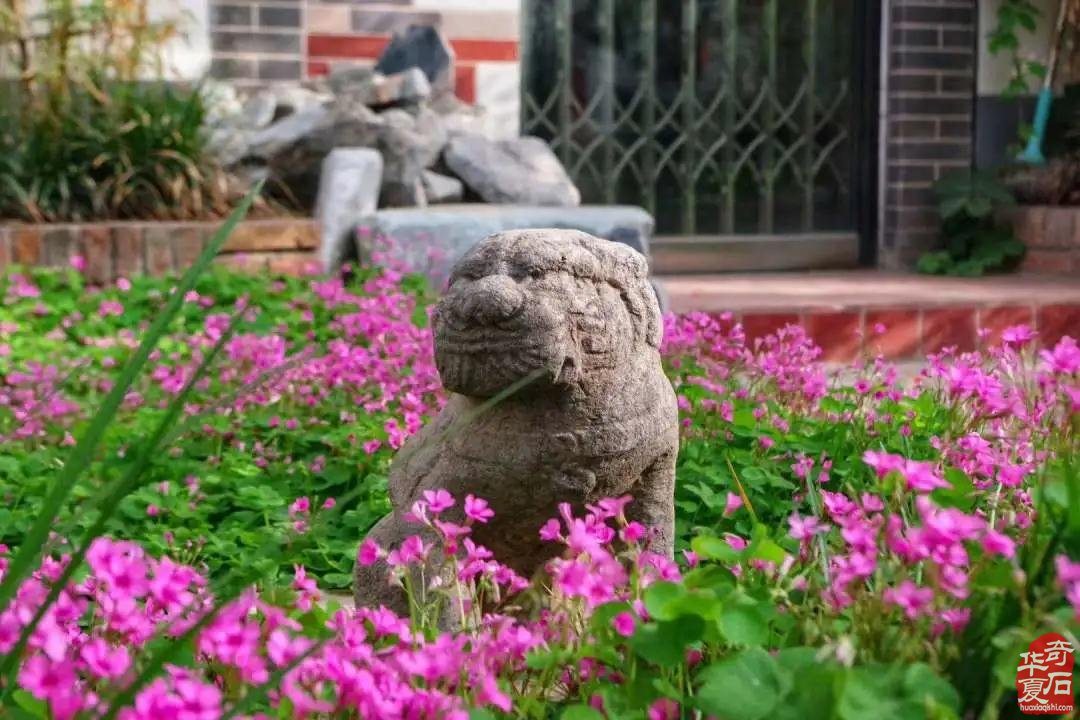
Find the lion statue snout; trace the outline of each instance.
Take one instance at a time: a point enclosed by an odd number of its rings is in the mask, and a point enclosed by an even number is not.
[[[551,377],[558,371],[561,342],[554,326],[565,324],[553,316],[539,299],[519,282],[506,274],[495,273],[478,278],[457,280],[437,307],[434,317],[436,365],[444,386],[450,391],[476,398],[490,397],[538,370],[551,370],[542,374]]]
[[[443,303],[443,312],[454,325],[467,328],[484,328],[498,325],[512,319],[520,313],[526,300],[525,294],[513,279],[504,274],[493,274],[471,282],[467,288],[460,288]]]

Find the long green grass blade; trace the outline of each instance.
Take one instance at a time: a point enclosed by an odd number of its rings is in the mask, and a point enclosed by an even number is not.
[[[245,217],[262,186],[261,182],[239,205],[214,235],[201,255],[182,277],[164,307],[151,324],[143,340],[123,369],[118,380],[80,438],[56,480],[35,522],[22,541],[0,586],[0,613],[7,609],[19,585],[37,560],[59,511],[80,476],[90,465],[101,441],[135,378],[147,363],[150,355],[166,332],[182,306],[184,295],[194,287],[199,277],[209,265],[237,224]]]

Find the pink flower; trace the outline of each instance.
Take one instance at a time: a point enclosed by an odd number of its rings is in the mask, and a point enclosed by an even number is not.
[[[1055,564],[1058,581],[1063,584],[1080,583],[1080,562],[1074,562],[1065,555],[1058,555],[1055,559]]]
[[[904,466],[905,460],[903,457],[888,453],[869,450],[863,454],[863,461],[874,470],[879,478],[883,478],[892,472],[900,470]]]
[[[728,491],[726,498],[725,507],[723,513],[724,517],[731,517],[737,510],[743,506],[743,501],[741,495]]]
[[[1023,324],[1015,326],[1009,327],[1004,330],[1002,334],[1002,343],[1010,345],[1014,345],[1021,347],[1027,344],[1034,339],[1037,333],[1028,326]]]
[[[112,649],[103,638],[93,638],[82,647],[80,655],[87,667],[94,676],[103,679],[116,679],[122,677],[127,671],[131,664],[131,659],[128,649],[123,644]]]
[[[467,518],[480,523],[485,523],[489,520],[494,517],[495,513],[491,510],[487,501],[470,494],[466,496],[464,503],[464,511]]]
[[[618,634],[624,637],[630,637],[635,632],[636,622],[634,616],[630,613],[625,611],[617,614],[612,621],[612,625]]]
[[[647,712],[647,720],[678,720],[681,716],[680,706],[678,702],[669,698],[662,698],[653,702]]]
[[[913,461],[905,461],[901,472],[909,488],[917,492],[928,493],[940,488],[951,488],[950,484],[938,475],[930,463]]]
[[[635,521],[631,521],[620,531],[620,536],[623,541],[628,544],[635,544],[641,540],[646,534],[646,527]]]
[[[85,272],[87,265],[85,257],[78,255],[74,255],[69,258],[69,263],[72,268],[78,272],[81,273]]]
[[[367,455],[372,455],[379,450],[382,444],[382,441],[378,439],[372,439],[363,443],[362,448]]]
[[[390,551],[387,557],[387,562],[393,567],[415,564],[419,564],[426,558],[426,554],[429,549],[418,535],[414,535],[409,537],[403,542],[399,548]]]
[[[815,516],[801,516],[797,513],[793,513],[788,519],[790,529],[789,536],[798,540],[805,540],[810,538],[814,535],[828,531],[828,526],[822,524]]]
[[[551,518],[544,524],[540,530],[540,538],[545,541],[555,541],[561,539],[561,527],[559,522],[556,518]]]
[[[455,502],[450,493],[443,489],[438,489],[434,490],[428,490],[424,491],[423,496],[427,503],[428,507],[433,513],[438,514],[453,507]]]
[[[358,552],[357,561],[363,566],[372,566],[383,554],[383,552],[376,542],[367,537],[361,544]]]
[[[897,587],[886,589],[883,594],[884,601],[902,608],[907,617],[913,620],[922,615],[927,613],[934,597],[933,590],[916,586],[911,580],[906,580]]]
[[[1007,558],[1011,558],[1015,556],[1015,544],[1013,540],[1007,536],[992,529],[988,529],[982,538],[981,542],[982,548],[989,554],[995,554]]]

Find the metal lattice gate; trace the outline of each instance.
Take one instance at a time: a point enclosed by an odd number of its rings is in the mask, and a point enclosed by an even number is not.
[[[524,0],[522,110],[524,131],[548,140],[589,203],[639,203],[656,216],[659,234],[722,237],[747,235],[810,236],[823,233],[847,235],[857,244],[860,163],[865,159],[860,127],[867,104],[860,101],[859,26],[858,0]]]

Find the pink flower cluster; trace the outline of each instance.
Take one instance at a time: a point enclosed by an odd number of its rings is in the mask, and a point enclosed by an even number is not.
[[[390,581],[401,583],[409,568],[422,565],[452,569],[447,585],[434,580],[427,592],[455,586],[446,596],[462,600],[463,622],[454,632],[428,633],[384,608],[335,611],[321,631],[306,630],[302,620],[323,602],[317,587],[301,566],[296,567],[292,608],[275,607],[251,590],[215,609],[205,578],[192,568],[148,556],[135,544],[99,538],[87,554],[88,576],[65,587],[30,637],[18,674],[19,687],[47,704],[55,720],[104,716],[117,692],[128,686],[143,665],[154,637],[177,637],[197,625],[194,666],[169,665],[118,712],[121,720],[214,720],[229,712],[246,694],[269,683],[268,708],[287,701],[294,717],[468,718],[467,707],[489,706],[510,714],[513,710],[509,683],[527,671],[526,657],[531,651],[574,638],[568,614],[588,614],[598,603],[636,598],[641,588],[658,579],[677,580],[680,574],[672,562],[642,548],[648,533],[623,514],[629,498],[601,501],[577,518],[566,505],[542,531],[542,536],[566,546],[566,555],[551,562],[553,586],[548,609],[533,621],[484,612],[483,604],[524,590],[529,584],[468,537],[474,524],[487,522],[494,515],[484,499],[465,497],[461,524],[444,519],[457,500],[442,490],[428,492],[410,511],[420,531],[436,539],[411,536],[399,548],[385,549],[366,541],[357,560],[367,565],[382,559],[390,565]],[[48,559],[19,589],[13,605],[0,615],[0,653],[10,652],[67,561]],[[616,619],[618,632],[627,636],[647,613],[640,602]],[[579,668],[565,668],[561,681],[569,686],[601,670],[588,661]],[[7,570],[6,548],[0,547],[0,579]],[[663,704],[652,714],[666,718]]]

